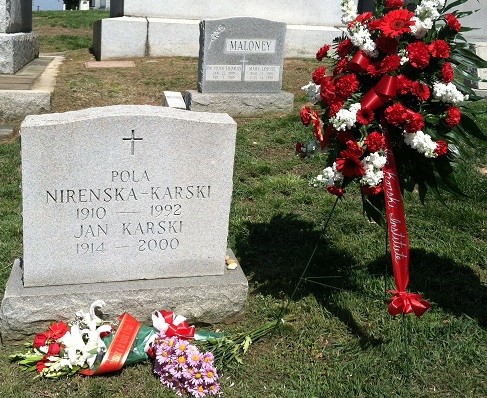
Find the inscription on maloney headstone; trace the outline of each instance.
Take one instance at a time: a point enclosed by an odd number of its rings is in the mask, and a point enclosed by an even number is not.
[[[223,274],[231,196],[236,124],[227,114],[195,113],[153,106],[114,106],[57,114],[27,117],[22,126],[22,157],[24,241],[23,274],[24,286],[44,286]]]
[[[277,93],[281,91],[286,24],[262,19],[245,17],[232,18],[215,20],[203,20],[200,24],[200,44],[198,90],[203,93],[219,92],[238,93]]]

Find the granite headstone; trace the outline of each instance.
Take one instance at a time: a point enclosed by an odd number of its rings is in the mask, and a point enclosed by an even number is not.
[[[227,245],[227,237],[232,187],[236,124],[227,114],[194,113],[166,107],[119,105],[63,113],[28,116],[21,125],[24,257],[15,262],[7,284],[0,312],[2,338],[9,340],[33,333],[53,320],[69,320],[77,310],[85,308],[95,299],[105,300],[107,315],[114,318],[123,312],[129,312],[143,322],[148,320],[152,311],[163,308],[170,309],[194,321],[219,322],[239,314],[244,308],[248,287],[247,279],[240,268],[226,269],[225,256],[235,257]]]
[[[198,84],[198,90],[203,93],[219,92],[232,93],[277,93],[281,90],[286,27],[285,23],[271,21],[263,19],[247,17],[232,18],[213,20],[203,20],[200,24],[200,44]]]
[[[157,107],[135,107],[119,106],[25,118],[22,128],[24,249],[24,286],[38,286],[71,284],[223,274],[232,186],[232,165],[228,160],[234,158],[235,122],[226,114],[213,115],[183,112]]]

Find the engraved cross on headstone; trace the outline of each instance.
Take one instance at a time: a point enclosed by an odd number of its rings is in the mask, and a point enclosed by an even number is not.
[[[248,61],[246,60],[245,55],[246,54],[244,54],[242,59],[240,61],[242,65],[242,67],[241,80],[245,80],[245,66]]]
[[[131,141],[131,155],[134,155],[134,145],[135,141],[143,140],[143,138],[136,138],[135,136],[135,132],[136,131],[132,130],[131,137],[127,138],[123,138],[123,140],[130,141]]]

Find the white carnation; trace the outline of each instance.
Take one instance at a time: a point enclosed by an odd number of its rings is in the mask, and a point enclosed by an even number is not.
[[[302,86],[301,89],[307,93],[309,101],[316,101],[320,99],[320,90],[321,86],[314,83],[310,81],[307,85]]]
[[[435,158],[437,155],[435,151],[437,145],[428,134],[426,134],[422,131],[418,131],[414,133],[410,133],[404,132],[403,134],[405,138],[405,143],[415,149],[420,153],[424,154],[425,157],[431,158]]]
[[[387,159],[386,156],[383,155],[378,152],[374,152],[369,155],[363,159],[363,162],[365,167],[371,166],[376,169],[382,169],[386,163]]]
[[[336,163],[335,161],[331,167],[327,167],[323,169],[322,174],[318,175],[315,180],[315,182],[325,184],[328,186],[332,186],[333,185],[337,182],[339,182],[343,180],[343,174],[337,171],[336,168]]]
[[[353,127],[356,122],[356,116],[357,112],[361,107],[360,103],[357,103],[350,106],[350,109],[341,108],[332,119],[330,117],[330,121],[335,129],[339,131],[344,131]]]
[[[462,94],[456,87],[454,83],[451,82],[447,84],[440,82],[438,82],[433,84],[433,95],[435,99],[438,99],[446,103],[450,103],[455,104],[459,102],[462,102],[468,98]]]
[[[383,174],[382,170],[376,170],[372,167],[370,167],[365,170],[365,174],[361,177],[360,183],[363,185],[367,185],[372,187],[376,186],[380,184],[383,178]]]

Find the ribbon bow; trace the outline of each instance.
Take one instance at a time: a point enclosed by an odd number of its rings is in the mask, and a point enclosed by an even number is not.
[[[359,72],[363,73],[367,71],[367,67],[371,64],[371,59],[362,50],[358,50],[352,58],[348,64],[348,69],[353,70],[351,71]]]
[[[153,326],[168,337],[172,337],[175,336],[187,339],[193,339],[195,332],[195,327],[188,324],[185,317],[180,315],[175,316],[174,312],[170,311],[160,310],[162,311],[156,311],[152,316]]]
[[[391,100],[396,96],[397,88],[397,77],[385,74],[374,87],[369,90],[363,97],[361,101],[361,108],[366,109],[373,111],[381,107]]]
[[[418,317],[424,314],[431,306],[420,294],[414,293],[405,292],[401,292],[394,290],[396,291],[387,291],[392,294],[392,296],[388,307],[388,311],[393,317],[402,313],[406,314],[413,313]]]

